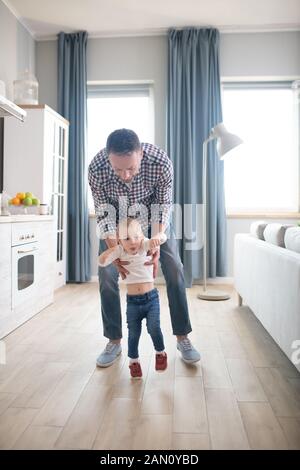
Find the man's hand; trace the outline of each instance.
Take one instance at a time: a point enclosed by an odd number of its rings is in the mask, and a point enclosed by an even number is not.
[[[112,234],[108,236],[105,239],[106,244],[108,248],[111,248],[117,245],[118,244],[116,234]]]
[[[127,261],[120,261],[120,258],[118,258],[111,264],[114,264],[118,271],[121,275],[123,281],[125,279],[127,274],[129,274],[129,272],[125,267],[125,265],[131,264]],[[112,235],[110,236],[109,236],[105,239],[106,243],[109,248],[113,247],[117,245],[117,240],[116,235]]]
[[[120,258],[117,258],[113,263],[116,267],[118,271],[121,275],[123,281],[125,279],[127,274],[129,274],[129,272],[125,267],[125,265],[127,265],[131,263],[128,261],[121,261]]]
[[[160,246],[160,239],[155,237],[154,237],[149,240],[149,248],[150,250],[154,250],[155,248]]]
[[[151,260],[144,263],[146,265],[153,265],[153,277],[156,278],[158,269],[158,262],[160,255],[160,247],[156,248],[154,252],[151,250],[150,249],[147,253],[148,256],[152,255],[152,259]]]

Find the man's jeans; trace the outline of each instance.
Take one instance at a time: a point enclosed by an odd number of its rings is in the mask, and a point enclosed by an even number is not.
[[[142,321],[145,317],[146,321],[147,330],[151,337],[156,352],[161,352],[165,349],[162,332],[160,326],[160,314],[159,295],[157,290],[155,287],[154,289],[146,293],[138,295],[127,295],[127,309],[128,341],[128,356],[132,359],[136,359],[139,357],[138,348],[139,341],[142,329]]]
[[[162,271],[166,281],[167,292],[173,333],[175,335],[186,335],[192,331],[189,316],[185,287],[185,283],[183,271],[183,266],[178,252],[177,241],[174,237],[174,231],[169,229],[166,233],[168,237],[167,241],[160,246],[160,262]],[[118,280],[120,274],[114,264],[110,264],[108,267],[102,267],[98,266],[99,285],[101,301],[101,309],[103,324],[104,336],[112,340],[118,339],[122,338],[122,330],[121,309]],[[98,255],[108,248],[107,247],[105,240],[100,240]]]

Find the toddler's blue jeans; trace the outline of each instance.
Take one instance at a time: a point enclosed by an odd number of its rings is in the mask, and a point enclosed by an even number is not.
[[[151,337],[155,350],[159,352],[164,350],[164,342],[162,332],[160,326],[160,308],[158,291],[156,288],[144,294],[136,295],[131,295],[127,294],[127,313],[126,311],[128,330],[128,358],[135,359],[139,357],[138,348],[139,341],[142,329],[142,321],[145,317],[146,321],[147,330]]]

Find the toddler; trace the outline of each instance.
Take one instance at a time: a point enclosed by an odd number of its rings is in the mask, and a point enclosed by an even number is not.
[[[155,368],[159,371],[167,369],[167,355],[164,349],[164,342],[162,332],[160,326],[160,307],[158,290],[154,288],[153,269],[153,265],[145,265],[145,262],[151,260],[151,256],[147,256],[147,252],[151,251],[152,255],[158,249],[159,245],[165,242],[167,238],[165,233],[161,232],[149,239],[144,236],[140,223],[135,218],[128,218],[122,220],[119,224],[117,233],[118,245],[104,251],[99,257],[99,265],[105,267],[117,259],[130,262],[126,267],[130,273],[126,275],[125,283],[127,284],[127,311],[126,311],[128,330],[128,354],[130,361],[129,367],[132,378],[142,378],[142,371],[139,359],[138,347],[142,326],[142,321],[145,317],[148,332],[151,337],[156,353]]]

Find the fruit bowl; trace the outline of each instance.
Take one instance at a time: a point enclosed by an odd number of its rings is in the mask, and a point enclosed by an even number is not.
[[[40,204],[40,200],[36,197],[30,192],[24,193],[17,193],[15,197],[11,198],[8,202],[9,208],[10,213],[14,215],[21,214],[38,214],[38,208]]]
[[[35,206],[27,207],[21,205],[19,206],[9,205],[9,208],[8,208],[10,215],[39,215],[39,206]]]

